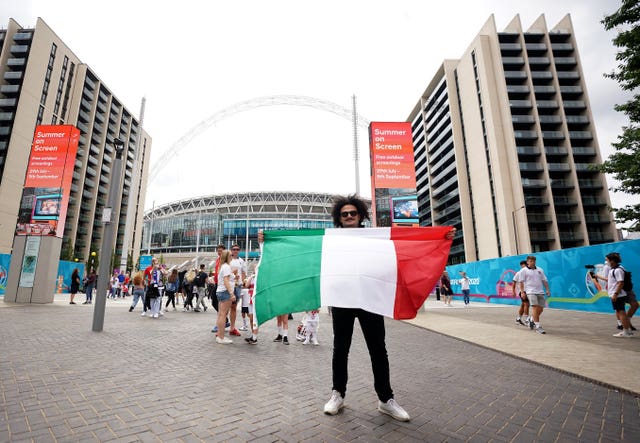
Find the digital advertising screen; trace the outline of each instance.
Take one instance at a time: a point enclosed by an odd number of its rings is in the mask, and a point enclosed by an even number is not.
[[[40,195],[35,197],[35,199],[32,216],[32,220],[57,220],[60,214],[62,194],[50,194],[48,195]]]
[[[397,196],[391,197],[391,206],[392,224],[406,224],[417,225],[419,222],[418,204],[416,194],[409,196]]]

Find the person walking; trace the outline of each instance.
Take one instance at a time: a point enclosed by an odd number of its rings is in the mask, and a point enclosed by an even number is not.
[[[135,273],[132,280],[133,284],[133,290],[132,292],[133,296],[133,300],[131,305],[128,312],[132,312],[135,308],[139,300],[142,299],[143,309],[143,315],[146,310],[145,305],[145,295],[144,272],[140,271]]]
[[[620,264],[622,259],[619,254],[614,252],[607,255],[606,258],[610,270],[608,274],[607,291],[612,303],[612,307],[616,314],[616,316],[623,326],[623,330],[613,335],[616,337],[631,337],[634,335],[631,329],[630,322],[625,309],[626,300],[628,296],[627,291],[624,290],[625,270]]]
[[[546,303],[545,296],[545,289],[547,297],[550,296],[550,290],[547,278],[542,268],[536,266],[536,257],[531,255],[526,258],[527,267],[521,270],[521,274],[519,278],[519,282],[521,294],[527,297],[532,311],[532,320],[530,320],[529,327],[536,330],[537,333],[544,334],[547,332],[542,328],[540,321],[540,317],[544,309]]]
[[[512,288],[514,294],[517,294],[521,301],[517,316],[515,321],[516,325],[529,326],[531,319],[529,315],[529,309],[530,307],[528,299],[520,290],[519,282],[521,278],[521,274],[524,268],[526,268],[527,263],[525,259],[520,262],[520,270],[516,272],[513,278],[513,284]],[[522,319],[523,315],[525,318],[524,323]]]
[[[174,312],[176,311],[175,296],[178,284],[178,271],[174,268],[167,279],[167,282],[165,291],[167,295],[167,299],[165,307],[165,312],[169,312],[168,311],[169,304],[172,304]]]
[[[205,271],[205,264],[201,264],[200,269],[195,278],[193,282],[196,288],[197,296],[196,305],[193,312],[200,312],[200,307],[201,305],[206,313],[207,307],[205,303],[206,293],[206,286],[207,274]]]
[[[71,277],[70,292],[70,302],[69,304],[75,305],[74,299],[79,290],[81,282],[81,280],[79,276],[79,272],[78,268],[75,268],[72,273]]]
[[[92,267],[88,276],[87,275],[87,280],[85,292],[85,302],[82,304],[92,304],[92,299],[93,291],[96,285],[97,281],[97,276],[95,271]]]
[[[470,280],[465,271],[460,271],[461,277],[460,282],[461,286],[461,290],[463,294],[464,303],[465,307],[469,305],[470,301],[469,295],[470,293]]]
[[[450,280],[448,274],[445,270],[441,277],[440,281],[441,293],[444,297],[444,303],[448,306],[452,306],[452,292]]]

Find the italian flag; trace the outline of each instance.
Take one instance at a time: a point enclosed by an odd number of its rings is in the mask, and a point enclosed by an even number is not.
[[[452,241],[445,238],[451,227],[393,227],[389,228],[361,228],[287,231],[265,231],[261,259],[258,267],[254,299],[256,319],[259,324],[282,314],[311,310],[324,306],[358,308],[396,319],[413,319],[444,271]]]

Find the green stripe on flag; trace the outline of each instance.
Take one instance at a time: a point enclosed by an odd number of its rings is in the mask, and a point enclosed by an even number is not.
[[[278,315],[315,309],[319,308],[321,304],[320,295],[320,273],[324,230],[301,230],[297,231],[264,231],[265,237],[256,285],[256,292],[254,297],[255,309],[258,324],[262,324]]]

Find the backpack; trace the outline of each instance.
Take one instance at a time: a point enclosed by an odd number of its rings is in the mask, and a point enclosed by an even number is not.
[[[633,286],[631,272],[622,267],[625,273],[624,278],[623,286],[623,290],[626,292],[633,290]]]
[[[624,279],[622,288],[625,292],[632,291],[633,287],[633,285],[631,271],[626,270],[623,266],[619,266],[624,272]],[[612,271],[615,269],[613,267]]]

